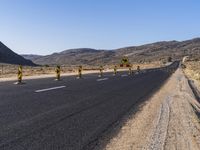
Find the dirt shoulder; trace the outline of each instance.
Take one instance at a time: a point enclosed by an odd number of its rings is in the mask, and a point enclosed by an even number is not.
[[[95,148],[97,150],[103,149],[106,150],[138,150],[142,149],[153,150],[173,150],[177,149],[184,150],[200,150],[200,122],[196,114],[196,113],[200,107],[193,94],[193,93],[188,84],[188,82],[181,69],[178,69],[162,88],[147,101],[142,105],[140,107],[140,111],[133,115],[129,114],[128,118],[124,118],[125,122],[126,123],[118,125],[118,129],[116,134],[112,137],[104,136],[99,142]]]
[[[31,75],[27,75],[23,76],[24,81],[25,80],[34,79],[38,79],[47,78],[56,77],[56,74],[54,73],[50,74],[45,74]],[[8,77],[0,78],[0,82],[10,81],[14,81],[17,80],[17,74],[15,77],[11,76],[13,77]],[[74,76],[78,75],[78,72],[70,72],[66,73],[61,73],[61,78],[64,77],[70,76]],[[96,73],[100,73],[99,72],[98,70],[87,70],[89,71],[85,70],[87,71],[83,71],[83,75]],[[104,73],[113,72],[113,70],[109,69],[105,70],[104,69]],[[118,72],[123,71],[127,71],[128,73],[128,70],[126,69],[122,69],[118,70]]]
[[[55,77],[55,65],[54,67],[40,66],[36,67],[24,66],[23,69],[23,79],[35,79],[42,78]],[[18,67],[17,65],[1,64],[0,65],[0,82],[7,81],[13,81],[17,79],[17,73]],[[70,66],[72,67],[66,66],[61,66],[61,76],[66,76],[77,75],[78,73],[78,69],[77,65],[76,67]],[[137,64],[133,64],[132,67],[133,70],[137,68],[137,66],[140,66],[141,69],[146,69],[160,67],[163,65],[159,62],[153,62],[155,63]],[[88,66],[84,66],[83,69],[83,74],[98,73],[99,73],[99,66],[95,66],[91,67]],[[114,66],[104,66],[104,72],[113,72],[114,68]],[[116,70],[121,71],[128,70],[128,68],[120,68],[120,67]]]

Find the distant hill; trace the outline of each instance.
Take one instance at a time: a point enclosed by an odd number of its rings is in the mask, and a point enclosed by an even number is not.
[[[149,61],[166,59],[167,57],[171,57],[174,59],[182,59],[183,56],[190,56],[191,58],[198,59],[200,58],[200,38],[196,38],[196,39],[189,40],[180,42],[176,41],[171,41],[165,42],[167,41],[143,45],[141,46],[124,48],[117,50],[118,55],[125,55],[129,57],[131,61]]]
[[[34,61],[40,58],[40,57],[44,57],[41,55],[34,55],[30,54],[32,55],[27,55],[23,54],[25,55],[22,54],[21,56],[28,60]]]
[[[16,64],[25,65],[32,66],[36,65],[30,60],[28,60],[17,54],[10,49],[1,42],[0,43],[0,63]]]
[[[64,51],[60,53],[55,53],[51,55],[44,56],[37,59],[32,59],[35,63],[42,64],[42,65],[49,64],[60,64],[75,65],[82,64],[89,65],[93,65],[104,62],[105,63],[110,61],[109,59],[113,57],[115,53],[116,52],[110,51],[99,50],[91,49],[84,48],[82,49],[73,49]]]
[[[33,57],[34,58],[29,57],[34,63],[43,65],[46,64],[54,64],[77,65],[88,65],[111,64],[116,64],[120,62],[120,60],[123,56],[127,56],[131,62],[147,62],[165,60],[169,57],[171,57],[174,59],[182,59],[183,56],[190,56],[195,59],[199,59],[200,57],[200,37],[195,39],[180,42],[178,41],[166,41],[153,43],[140,46],[127,47],[114,50],[100,50],[85,48],[65,50],[65,51],[59,53],[55,53],[50,55],[45,56]],[[27,56],[24,58],[28,58]]]

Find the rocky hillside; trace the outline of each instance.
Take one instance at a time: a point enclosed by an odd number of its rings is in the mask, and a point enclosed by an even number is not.
[[[147,61],[160,60],[165,59],[170,56],[171,57],[174,59],[182,59],[183,56],[190,56],[191,58],[198,59],[200,58],[200,38],[196,38],[191,40],[179,42],[178,41],[160,42],[154,43],[136,47],[132,47],[124,48],[117,50],[117,55],[125,55],[129,57],[132,61]]]
[[[34,61],[40,58],[40,57],[44,57],[40,55],[31,55],[33,54],[29,55],[22,55],[24,54],[20,55],[26,59],[33,61]]]
[[[127,56],[130,60],[132,62],[143,62],[160,61],[158,60],[165,61],[168,57],[172,57],[174,59],[180,59],[184,56],[188,55],[195,59],[199,59],[200,57],[200,37],[195,39],[180,42],[178,41],[166,41],[149,44],[144,45],[140,46],[127,47],[114,50],[98,50],[86,48],[78,49],[74,49],[66,50],[60,53],[56,53],[46,56],[35,57],[31,58],[26,56],[25,58],[27,58],[31,59],[34,63],[43,65],[46,64],[56,64],[77,65],[81,64],[85,65],[110,64],[114,64],[119,63],[120,59],[124,56]]]
[[[37,59],[33,59],[34,62],[38,64],[61,64],[74,65],[83,64],[88,65],[92,65],[102,63],[109,63],[114,56],[115,58],[115,52],[113,51],[109,51],[90,49],[85,48],[81,49],[77,49],[67,50],[60,53],[55,53],[51,55],[40,57]]]
[[[0,63],[16,64],[26,65],[30,66],[34,66],[35,64],[30,60],[28,60],[19,55],[15,53],[1,42],[0,43]]]

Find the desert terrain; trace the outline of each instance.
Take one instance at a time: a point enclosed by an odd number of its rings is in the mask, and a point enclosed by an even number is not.
[[[49,77],[53,77],[55,76],[55,72],[56,66],[48,65],[44,65],[46,66],[23,66],[23,78],[30,78],[28,79],[35,78]],[[0,64],[0,81],[7,80],[14,80],[17,76],[18,69],[19,65],[4,64]],[[161,62],[157,61],[158,62],[146,63],[136,63],[132,64],[132,69],[135,70],[136,70],[137,66],[140,66],[141,69],[147,69],[160,67],[165,65]],[[61,76],[72,75],[77,75],[78,67],[80,66],[76,65],[72,66],[63,65],[62,67],[61,65]],[[99,73],[99,67],[101,66],[94,66],[84,65],[83,68],[83,74],[92,73]],[[113,69],[115,65],[105,65],[104,67],[103,65],[104,71],[105,72],[113,72]],[[118,65],[117,64],[118,71],[128,70],[128,68],[123,68]]]

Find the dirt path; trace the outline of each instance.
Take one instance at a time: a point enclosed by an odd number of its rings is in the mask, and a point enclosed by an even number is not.
[[[200,122],[195,112],[200,113],[200,107],[199,103],[195,100],[194,96],[182,71],[179,68],[176,72],[161,89],[144,104],[141,107],[141,111],[131,116],[125,124],[121,128],[115,137],[110,140],[108,137],[104,137],[99,143],[96,149],[114,150],[135,150],[139,149],[148,150],[200,150]]]

